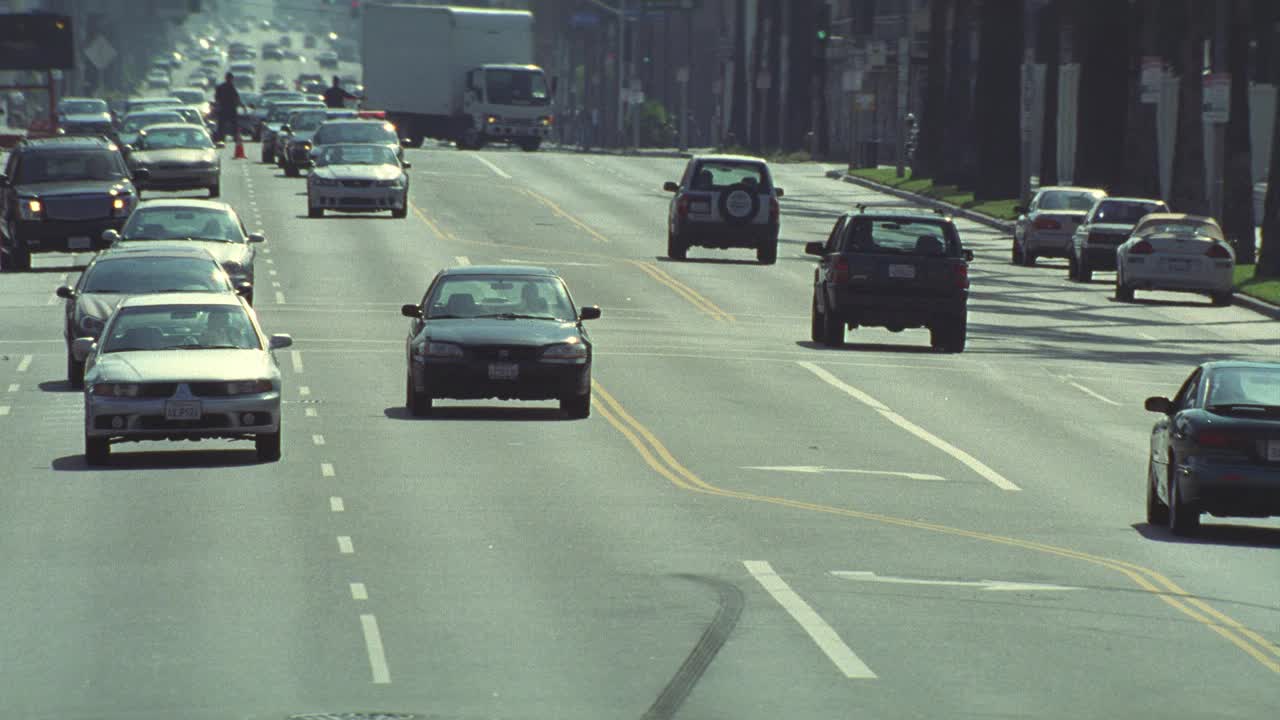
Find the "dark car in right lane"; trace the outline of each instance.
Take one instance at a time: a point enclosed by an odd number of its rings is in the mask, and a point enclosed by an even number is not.
[[[592,345],[582,321],[601,317],[597,306],[575,307],[563,280],[548,268],[521,266],[468,266],[443,269],[436,275],[420,303],[404,305],[400,312],[411,320],[406,346],[406,405],[413,416],[431,415],[434,398],[471,399],[559,400],[561,410],[571,418],[584,418],[590,415]]]
[[[1202,512],[1216,516],[1262,518],[1280,515],[1280,362],[1219,361],[1205,363],[1195,368],[1174,398],[1152,397],[1145,401],[1145,409],[1165,415],[1152,427],[1146,486],[1146,516],[1149,524],[1168,526],[1175,535],[1192,535],[1199,529]]]
[[[952,218],[932,212],[891,207],[878,208],[860,207],[838,219],[826,242],[807,242],[804,252],[821,258],[815,271],[811,318],[811,340],[834,348],[843,344],[846,327],[875,326],[898,332],[904,329],[926,327],[930,330],[932,348],[948,352],[963,352],[967,335],[967,301],[969,293],[969,265],[973,252],[964,248]]]

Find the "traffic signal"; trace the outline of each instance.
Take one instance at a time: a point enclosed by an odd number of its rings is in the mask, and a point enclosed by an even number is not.
[[[360,0],[351,0],[350,9],[350,16],[353,18],[358,18],[360,15]]]
[[[820,3],[817,8],[816,39],[818,44],[822,45],[828,42],[831,36],[830,28],[831,24],[831,7],[826,3]]]

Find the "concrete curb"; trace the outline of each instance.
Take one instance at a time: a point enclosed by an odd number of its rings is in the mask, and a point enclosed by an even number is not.
[[[934,209],[942,210],[955,217],[960,217],[996,230],[1013,234],[1014,222],[1004,221],[932,198],[895,188],[862,178],[850,175],[840,170],[833,170],[826,173],[829,178],[837,179]]]
[[[827,172],[826,177],[840,180],[928,207],[938,209],[1000,231],[1012,234],[1014,223],[1007,221],[1003,221],[928,197],[891,187],[859,177],[849,175],[843,170],[835,169]],[[1280,320],[1280,307],[1257,298],[1238,292],[1233,295],[1233,305],[1244,308],[1273,319]]]
[[[673,149],[642,149],[627,151],[605,148],[594,148],[584,151],[573,145],[554,145],[548,144],[548,150],[573,154],[590,155],[611,155],[625,157],[649,157],[679,159],[686,159],[691,157],[696,153],[693,151],[681,151]]]

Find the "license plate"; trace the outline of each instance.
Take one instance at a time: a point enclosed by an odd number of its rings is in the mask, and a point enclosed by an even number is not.
[[[90,236],[73,236],[68,238],[68,248],[72,250],[85,250],[90,249],[92,244]]]
[[[691,202],[689,207],[691,213],[705,214],[710,211],[710,203],[703,201],[701,202]]]
[[[168,401],[165,405],[165,416],[166,420],[199,420],[202,416],[202,410],[200,401]]]
[[[1267,446],[1267,457],[1268,461],[1276,462],[1280,462],[1280,440],[1269,440]]]
[[[888,274],[890,278],[913,279],[916,277],[916,269],[914,265],[892,264],[888,268]]]
[[[1173,272],[1188,272],[1191,268],[1191,261],[1184,259],[1170,259],[1168,262],[1168,269]]]
[[[489,379],[493,380],[508,381],[513,381],[518,378],[519,366],[517,363],[512,363],[498,362],[489,364]]]

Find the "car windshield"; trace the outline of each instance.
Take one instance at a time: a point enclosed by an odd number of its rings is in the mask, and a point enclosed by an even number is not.
[[[324,121],[328,118],[323,110],[316,112],[302,112],[293,114],[288,121],[291,129],[295,131],[312,131],[318,129]]]
[[[59,111],[64,114],[70,115],[83,114],[92,114],[108,112],[108,107],[106,102],[102,100],[91,99],[89,100],[64,100],[59,105]]]
[[[139,294],[165,292],[230,292],[232,288],[222,269],[211,258],[185,257],[119,257],[99,259],[87,269],[80,290],[87,293],[122,294]]]
[[[1270,367],[1224,367],[1213,371],[1209,378],[1207,400],[1207,406],[1254,405],[1268,407],[1280,407],[1280,368]]]
[[[174,307],[127,307],[118,311],[103,342],[103,353],[139,351],[224,349],[261,349],[261,344],[253,325],[242,307],[231,305],[214,305],[206,306],[185,305]]]
[[[204,93],[196,90],[171,90],[170,92],[176,97],[185,103],[192,104],[198,104],[205,101]]]
[[[485,71],[487,98],[490,103],[512,105],[544,105],[549,102],[546,81],[542,72],[533,70],[499,69],[490,69]]]
[[[529,317],[552,320],[569,321],[575,318],[574,309],[562,282],[558,278],[542,276],[472,276],[444,277],[435,286],[428,301],[427,319],[494,317]]]
[[[185,238],[243,243],[247,241],[238,221],[230,211],[216,208],[194,207],[150,207],[144,206],[134,211],[120,233],[125,240],[157,240]]]
[[[1136,224],[1140,219],[1151,212],[1167,212],[1167,207],[1161,202],[1124,201],[1120,200],[1103,200],[1098,206],[1091,221],[1095,223]]]
[[[925,256],[953,256],[959,254],[959,240],[951,226],[941,220],[925,219],[897,219],[875,220],[867,218],[855,218],[851,223],[846,250],[854,252],[879,253]]]
[[[335,145],[324,147],[317,160],[317,164],[322,166],[343,164],[348,165],[394,165],[398,163],[395,153],[389,148],[384,145]]]
[[[102,181],[121,179],[126,176],[126,169],[117,152],[102,147],[102,149],[64,150],[24,154],[19,163],[17,182],[22,184],[82,180],[98,180]]]
[[[760,187],[766,184],[766,170],[762,164],[748,162],[704,161],[699,163],[689,186],[694,190],[714,190],[727,188],[736,185],[744,185]]]
[[[398,137],[390,124],[378,122],[345,122],[328,124],[319,129],[313,139],[315,145],[342,143],[367,143],[390,144],[398,143]]]
[[[207,133],[201,128],[194,125],[184,127],[168,127],[152,128],[146,131],[142,139],[145,148],[149,150],[182,148],[195,149],[210,149],[214,146]]]
[[[181,123],[186,122],[182,115],[176,112],[165,112],[159,113],[132,114],[126,117],[122,125],[123,132],[138,132],[143,128],[150,125],[169,123]]]
[[[282,123],[287,121],[292,114],[296,113],[300,109],[308,106],[296,104],[279,104],[272,107],[268,116],[267,122],[276,123]]]
[[[1046,191],[1041,195],[1038,205],[1038,209],[1044,211],[1062,210],[1071,211],[1089,211],[1100,196],[1092,193],[1077,191]]]

